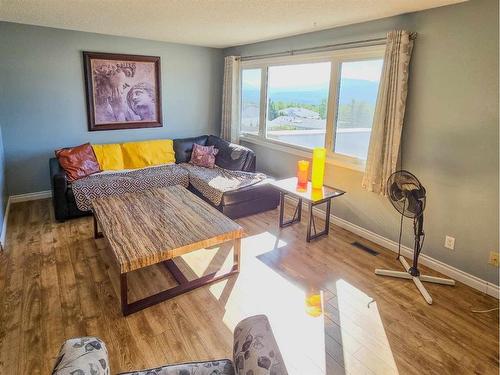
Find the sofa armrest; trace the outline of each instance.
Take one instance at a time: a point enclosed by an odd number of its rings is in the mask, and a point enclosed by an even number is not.
[[[219,167],[231,170],[239,170],[249,172],[255,172],[255,163],[256,157],[254,151],[246,147],[229,142],[215,136],[211,135],[208,138],[207,145],[209,146],[214,145],[219,151],[216,157],[216,163]]]
[[[68,188],[68,182],[67,177],[65,172],[60,165],[56,157],[49,160],[50,178],[51,186],[54,209],[55,216],[57,220],[65,220],[68,215],[68,210],[66,198],[66,192]]]
[[[233,356],[236,375],[244,375],[248,374],[259,375],[286,375],[288,374],[269,322],[265,315],[257,315],[242,320],[236,327],[234,333],[234,339]]]
[[[81,337],[69,339],[65,341],[60,350],[51,375],[68,375],[72,374],[87,375],[110,375],[109,361],[107,349],[103,341],[95,337]]]

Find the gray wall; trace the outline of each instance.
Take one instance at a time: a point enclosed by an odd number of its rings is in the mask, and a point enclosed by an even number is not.
[[[223,62],[221,50],[119,37],[0,22],[0,87],[0,122],[3,128],[8,193],[12,195],[49,189],[48,160],[57,148],[79,144],[89,141],[94,143],[190,136],[208,133],[218,133],[219,129]],[[164,126],[160,128],[96,132],[87,132],[86,108],[82,56],[83,50],[161,56],[163,113]]]
[[[421,180],[428,192],[428,204],[425,214],[426,237],[424,252],[434,258],[498,285],[498,269],[487,264],[489,252],[499,248],[498,187],[499,176],[498,81],[498,0],[472,0],[466,3],[298,36],[227,49],[224,54],[249,55],[282,51],[382,36],[391,29],[400,28],[418,32],[412,59],[410,83],[402,146],[404,168],[414,172]],[[399,224],[398,215],[387,200],[361,189],[362,173],[339,167],[328,167],[326,182],[347,191],[347,195],[334,201],[333,211],[335,215],[390,239],[397,240]],[[295,162],[300,158],[259,146],[247,144],[257,151],[258,167],[278,176],[289,176],[295,174]],[[455,250],[451,251],[442,247],[447,234],[456,238]],[[406,246],[412,246],[411,226],[408,221],[404,242]]]

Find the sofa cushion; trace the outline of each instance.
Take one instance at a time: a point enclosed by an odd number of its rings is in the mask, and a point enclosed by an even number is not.
[[[219,360],[185,363],[168,365],[144,370],[121,373],[118,375],[234,375],[234,367],[231,360],[223,359]]]
[[[124,166],[125,169],[135,169],[175,162],[175,155],[173,147],[173,141],[169,139],[163,139],[159,140],[154,140],[135,142],[130,142],[121,144],[123,156]]]
[[[155,188],[159,188],[176,185],[181,185],[188,188],[189,180],[187,171],[183,168],[176,164],[168,164],[135,170],[118,172],[103,173],[87,177],[74,182],[72,186],[73,193],[79,210],[83,211],[87,211],[91,209],[91,203],[92,199],[128,193],[135,193]]]
[[[122,150],[120,144],[93,144],[92,147],[100,166],[101,170],[105,171],[108,170],[121,170],[125,168],[124,165]]]
[[[197,166],[209,168],[214,168],[215,164],[215,157],[219,151],[213,147],[215,146],[202,146],[195,143],[193,145],[193,149],[191,157],[190,163]]]
[[[207,144],[208,135],[202,135],[204,136],[192,137],[193,138],[174,139],[174,147],[176,162],[179,163],[187,163],[191,160],[191,156],[194,143],[204,146]]]
[[[222,168],[232,170],[246,170],[247,158],[249,157],[253,157],[253,151],[245,147],[231,143],[220,138],[215,136],[210,135],[207,141],[207,145],[211,145],[220,150],[216,156],[216,165]]]
[[[54,152],[62,168],[65,170],[68,180],[73,181],[85,177],[94,173],[100,172],[100,167],[90,143],[86,143],[75,147],[59,149]]]
[[[219,167],[211,168],[201,167],[184,162],[181,166],[186,169],[189,174],[189,183],[197,189],[206,198],[215,206],[219,206],[221,202],[224,193],[246,187],[258,183],[266,178],[265,174],[228,170]]]

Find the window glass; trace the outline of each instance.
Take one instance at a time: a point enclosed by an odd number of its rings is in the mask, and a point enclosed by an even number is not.
[[[272,66],[268,68],[268,75],[266,133],[267,138],[295,145],[306,147],[323,147],[325,143],[327,104],[328,100],[331,64],[330,62],[313,63],[279,66]]]
[[[260,105],[261,70],[262,69],[244,69],[242,72],[241,82],[242,82],[241,112],[240,125],[241,133],[252,134],[258,135],[259,131]]]
[[[383,61],[382,59],[375,59],[373,60],[351,61],[341,63],[340,82],[338,94],[337,113],[336,119],[334,152],[366,160],[371,132]]]

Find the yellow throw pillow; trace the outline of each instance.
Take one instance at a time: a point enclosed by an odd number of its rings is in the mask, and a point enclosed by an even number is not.
[[[163,139],[159,140],[155,140],[136,142],[123,143],[121,146],[123,155],[124,165],[126,169],[134,169],[141,168],[174,162],[175,162],[175,153],[173,147],[173,141],[169,139]]]
[[[102,171],[111,170],[120,170],[124,169],[124,163],[121,146],[120,144],[97,144],[92,146],[95,154]]]

